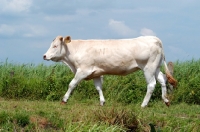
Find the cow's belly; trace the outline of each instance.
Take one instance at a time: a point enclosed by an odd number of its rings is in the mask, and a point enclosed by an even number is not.
[[[140,69],[139,67],[135,66],[133,67],[108,67],[110,68],[106,67],[95,67],[94,66],[93,71],[86,79],[87,80],[92,79],[98,77],[102,75],[126,75],[136,71]]]
[[[137,67],[129,69],[123,69],[121,68],[110,70],[111,71],[107,71],[103,74],[116,75],[126,75],[136,71],[140,69]]]

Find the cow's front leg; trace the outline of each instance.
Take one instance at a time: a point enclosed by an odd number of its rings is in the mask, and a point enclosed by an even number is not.
[[[104,95],[103,96],[102,86],[103,78],[100,77],[92,79],[94,80],[94,83],[96,88],[99,93],[100,99],[100,105],[103,106],[105,102]]]
[[[71,93],[77,85],[81,80],[76,80],[78,79],[74,78],[73,79],[70,83],[67,91],[63,98],[62,102],[60,103],[65,104],[66,103]]]
[[[75,76],[70,83],[67,91],[63,98],[62,102],[60,103],[65,104],[66,103],[71,93],[74,89],[80,82],[82,80],[87,77],[88,73],[85,72],[80,70],[81,69],[78,69],[75,75]]]

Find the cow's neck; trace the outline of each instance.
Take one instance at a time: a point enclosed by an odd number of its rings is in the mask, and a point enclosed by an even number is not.
[[[74,74],[76,73],[76,70],[74,66],[68,58],[69,57],[64,57],[64,60],[63,58],[62,62],[67,65]]]
[[[63,46],[65,47],[63,47],[65,51],[65,55],[61,60],[63,63],[67,65],[74,74],[76,73],[76,70],[73,64],[69,58],[70,53],[69,50],[68,46],[69,44],[65,45]]]

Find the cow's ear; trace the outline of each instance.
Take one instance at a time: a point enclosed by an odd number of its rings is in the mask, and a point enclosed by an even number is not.
[[[72,42],[71,41],[71,37],[69,36],[65,37],[64,40],[65,44]]]
[[[59,36],[59,40],[62,41],[63,41],[63,37],[61,36]]]

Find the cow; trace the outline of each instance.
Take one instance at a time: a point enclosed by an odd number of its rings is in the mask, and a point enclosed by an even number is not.
[[[167,98],[166,80],[175,87],[177,82],[170,73],[166,63],[162,43],[160,39],[154,36],[143,36],[135,38],[129,39],[122,39],[92,40],[71,40],[70,36],[63,37],[58,35],[53,41],[50,46],[48,50],[43,56],[43,60],[51,60],[55,62],[62,62],[68,66],[75,75],[69,84],[68,89],[62,100],[61,104],[65,104],[74,88],[83,80],[88,80],[93,79],[96,88],[99,94],[100,98],[100,105],[104,106],[105,100],[102,89],[103,75],[125,75],[129,74],[138,70],[143,70],[147,85],[147,91],[143,101],[140,107],[145,107],[147,106],[153,92],[156,84],[156,79],[161,84],[162,94],[162,98],[168,107],[171,104]],[[161,64],[164,63],[165,70],[165,74],[160,71]]]

